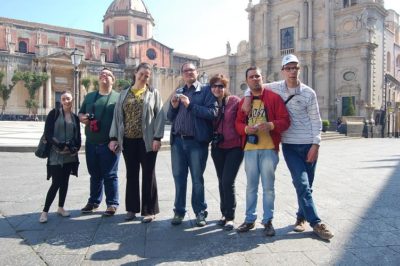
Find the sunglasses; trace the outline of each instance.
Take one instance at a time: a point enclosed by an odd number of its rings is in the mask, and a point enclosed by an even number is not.
[[[212,88],[224,89],[226,87],[222,84],[214,84],[213,83]]]

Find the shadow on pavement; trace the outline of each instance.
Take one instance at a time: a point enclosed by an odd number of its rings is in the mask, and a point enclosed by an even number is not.
[[[358,217],[351,222],[354,223],[353,230],[346,232],[343,238],[342,248],[345,247],[342,254],[335,262],[336,265],[362,264],[375,265],[400,265],[400,178],[400,155],[389,156],[375,160],[360,160],[361,164],[366,166],[353,168],[353,170],[361,172],[362,177],[359,182],[359,191],[364,191],[362,200],[356,191],[353,195],[353,200],[347,202],[350,212],[358,213]],[[382,179],[381,188],[371,188],[370,185],[376,183],[376,179]],[[383,171],[392,172],[388,175],[379,173]],[[369,202],[366,206],[360,201]],[[360,208],[364,209],[364,211],[354,211]],[[375,166],[378,161],[381,164]],[[361,260],[355,260],[356,257]],[[364,193],[370,191],[372,193]]]

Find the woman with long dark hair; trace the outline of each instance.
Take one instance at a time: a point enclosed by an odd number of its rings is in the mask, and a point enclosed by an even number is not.
[[[52,178],[52,183],[47,194],[44,207],[39,220],[42,223],[47,222],[49,209],[58,191],[59,195],[59,200],[57,214],[67,218],[71,214],[64,209],[64,205],[68,189],[69,177],[71,174],[77,176],[79,163],[78,152],[81,146],[81,137],[79,120],[77,115],[72,112],[72,103],[73,99],[71,91],[64,91],[61,95],[61,107],[51,110],[48,115],[45,124],[45,136],[47,141],[51,143],[51,148],[47,163],[47,179]]]
[[[219,182],[220,202],[220,208],[222,215],[221,219],[218,221],[218,225],[223,226],[225,230],[232,230],[234,227],[234,222],[236,205],[235,190],[235,180],[244,155],[241,145],[240,135],[235,131],[235,123],[238,106],[240,99],[234,95],[230,95],[228,88],[228,79],[221,74],[217,74],[210,79],[210,84],[213,95],[218,99],[218,116],[214,121],[214,133],[212,143],[211,154],[215,167]]]
[[[152,72],[152,67],[147,63],[142,63],[135,69],[133,85],[122,91],[115,107],[113,121],[110,132],[110,140],[109,147],[112,151],[117,152],[122,151],[125,160],[127,180],[126,185],[126,196],[125,200],[127,213],[126,220],[133,220],[140,211],[143,217],[142,222],[147,223],[155,219],[155,215],[159,213],[158,196],[155,172],[156,157],[161,145],[161,139],[164,134],[165,116],[162,107],[162,103],[161,96],[158,90],[150,86],[149,82]],[[139,176],[140,166],[142,171],[142,196],[140,201],[139,182]]]

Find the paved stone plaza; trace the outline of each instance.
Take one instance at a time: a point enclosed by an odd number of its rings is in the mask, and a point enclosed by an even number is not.
[[[106,208],[103,202],[98,213],[82,216],[79,211],[88,200],[89,180],[83,153],[81,157],[80,174],[78,178],[72,176],[65,206],[72,214],[70,218],[63,218],[55,214],[58,199],[53,203],[47,224],[40,224],[38,220],[50,182],[45,179],[45,160],[37,159],[32,153],[0,152],[0,265],[149,265],[163,264],[218,265],[400,265],[400,156],[398,139],[352,139],[323,141],[314,188],[314,195],[320,216],[336,234],[330,242],[320,240],[314,236],[310,228],[304,233],[292,232],[297,202],[289,174],[282,157],[277,170],[274,226],[278,234],[273,238],[263,237],[262,226],[258,223],[257,228],[247,233],[226,232],[215,224],[219,217],[219,198],[217,180],[211,157],[208,163],[205,175],[206,198],[209,206],[209,224],[201,229],[196,226],[188,197],[189,209],[182,226],[171,226],[174,191],[169,151],[159,152],[156,168],[161,212],[151,224],[141,224],[140,219],[130,222],[124,222],[124,201],[125,167],[122,159],[120,163],[120,195],[121,205],[115,217],[103,218],[100,213]],[[244,220],[245,176],[242,165],[237,181],[237,198],[236,227]],[[5,134],[0,128],[0,142],[3,146],[13,141],[3,141]],[[258,211],[262,207],[259,200]]]

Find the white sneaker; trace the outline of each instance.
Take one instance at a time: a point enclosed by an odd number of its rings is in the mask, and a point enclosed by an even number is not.
[[[46,212],[42,212],[40,217],[39,220],[40,223],[46,223],[48,220],[48,213]]]
[[[57,214],[63,217],[69,217],[70,215],[70,213],[63,208],[61,207],[59,207],[57,211]]]

